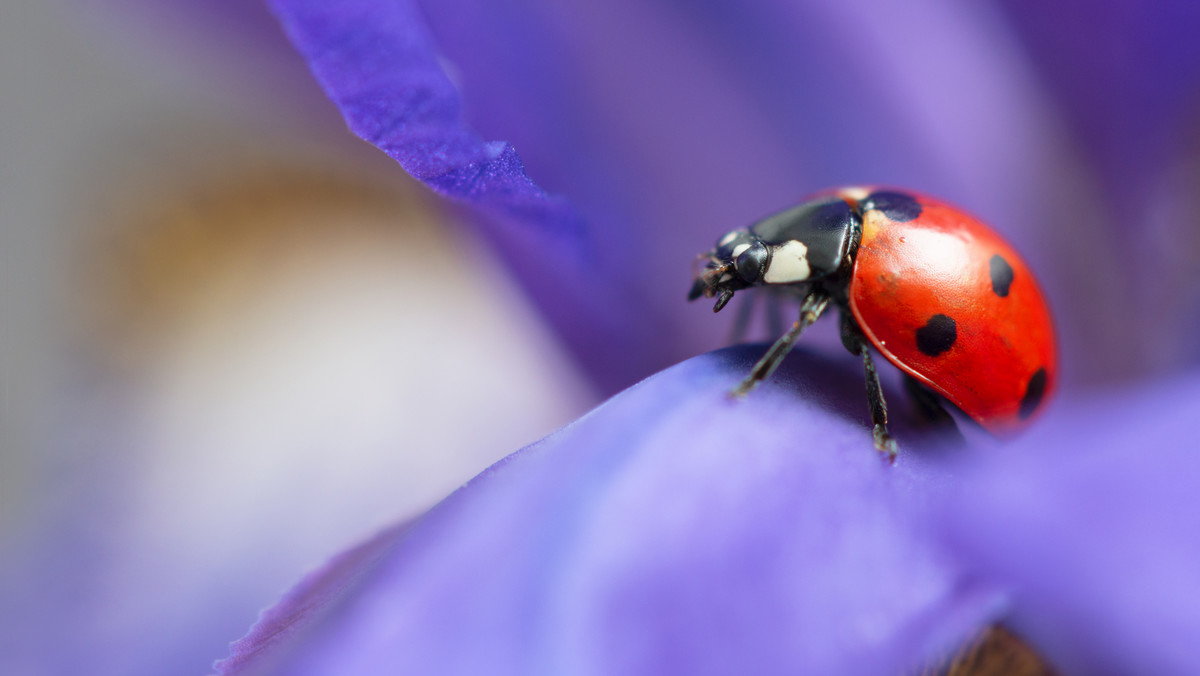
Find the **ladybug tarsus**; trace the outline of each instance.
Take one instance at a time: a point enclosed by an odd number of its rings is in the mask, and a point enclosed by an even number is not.
[[[882,453],[885,460],[893,465],[898,455],[898,448],[897,443],[887,430],[885,426],[881,424],[876,424],[873,428],[873,439],[875,448]]]

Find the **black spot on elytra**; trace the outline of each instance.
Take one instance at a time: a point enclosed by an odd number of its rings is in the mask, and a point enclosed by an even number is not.
[[[916,331],[916,341],[918,349],[928,356],[935,357],[950,349],[956,341],[957,337],[956,322],[950,317],[943,314],[936,314],[931,317],[924,326]]]
[[[1026,390],[1019,407],[1018,413],[1019,419],[1026,419],[1036,410],[1044,398],[1047,380],[1047,374],[1044,368],[1040,368],[1031,377],[1026,386]]]
[[[876,210],[882,211],[890,220],[897,222],[908,222],[918,217],[922,211],[922,207],[914,196],[904,193],[889,191],[877,191],[867,196],[861,204],[863,211]]]
[[[1012,282],[1014,278],[1014,271],[1008,262],[999,254],[995,254],[990,260],[989,265],[989,270],[993,291],[1000,297],[1007,297]]]

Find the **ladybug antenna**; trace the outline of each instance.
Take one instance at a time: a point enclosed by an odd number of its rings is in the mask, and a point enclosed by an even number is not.
[[[726,289],[721,292],[713,309],[714,313],[720,312],[734,295],[734,291],[730,289]]]

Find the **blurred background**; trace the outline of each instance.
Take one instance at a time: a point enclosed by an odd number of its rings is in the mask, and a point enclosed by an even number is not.
[[[0,673],[202,674],[277,596],[323,559],[396,521],[413,517],[491,463],[579,416],[597,397],[492,254],[395,163],[351,135],[261,6],[221,13],[128,5],[102,8],[33,0],[0,7],[0,61],[3,77],[0,281]]]
[[[1200,235],[1193,198],[1200,183],[1200,42],[1191,39],[1200,3],[1163,1],[827,2],[644,1],[491,3],[484,0],[429,2],[422,6],[449,76],[463,90],[466,119],[485,138],[512,141],[535,183],[572,200],[592,229],[597,257],[610,273],[593,283],[620,303],[554,307],[522,271],[522,252],[488,245],[504,238],[410,179],[392,160],[352,136],[265,8],[257,2],[15,1],[0,7],[0,502],[0,674],[199,674],[307,569],[388,524],[413,517],[497,459],[572,420],[607,395],[669,364],[723,344],[729,318],[683,302],[691,258],[720,235],[829,184],[891,183],[937,194],[982,216],[1017,245],[1040,275],[1060,321],[1067,395],[1177,373],[1198,358]],[[831,322],[805,340],[842,354]],[[612,332],[580,341],[576,319]]]

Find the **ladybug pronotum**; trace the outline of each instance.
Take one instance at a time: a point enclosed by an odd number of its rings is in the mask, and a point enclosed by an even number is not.
[[[1025,427],[1055,387],[1057,371],[1054,329],[1048,308],[1030,269],[1011,246],[976,219],[940,201],[900,191],[842,187],[723,236],[706,255],[704,269],[697,275],[688,298],[716,297],[715,311],[720,311],[738,290],[768,286],[800,299],[800,319],[775,342],[733,394],[743,396],[774,371],[802,333],[832,303],[840,310],[842,343],[864,362],[875,446],[892,458],[897,446],[887,430],[887,410],[869,347],[873,348],[903,372],[918,407],[930,416],[943,415],[937,393],[993,434],[1003,435]]]

